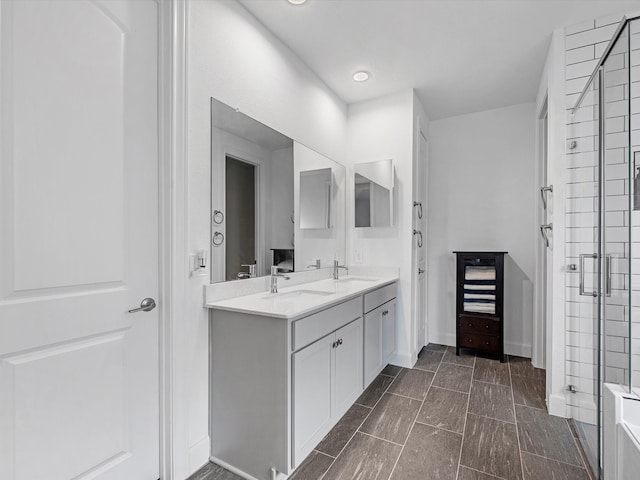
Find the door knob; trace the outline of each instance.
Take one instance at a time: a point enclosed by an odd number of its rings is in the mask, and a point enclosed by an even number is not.
[[[147,312],[153,310],[156,306],[155,300],[152,298],[146,298],[141,301],[140,307],[129,310],[128,311],[129,313],[133,313],[141,311],[143,311]]]

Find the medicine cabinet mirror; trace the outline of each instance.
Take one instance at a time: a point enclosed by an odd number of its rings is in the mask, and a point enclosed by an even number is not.
[[[393,160],[384,160],[379,161],[357,164],[354,167],[355,227],[361,228],[366,227],[388,227],[394,224],[394,188],[395,178]]]
[[[323,169],[300,171],[300,229],[319,229],[332,228],[331,219],[331,212],[333,201],[333,175],[331,168],[323,168]]]
[[[212,97],[211,102],[211,153],[210,258],[211,282],[219,282],[268,275],[272,265],[279,265],[284,272],[299,271],[316,268],[320,259],[320,268],[329,268],[334,258],[344,260],[346,237],[344,210],[345,200],[345,167]],[[318,202],[317,195],[320,191],[325,196],[323,202]]]

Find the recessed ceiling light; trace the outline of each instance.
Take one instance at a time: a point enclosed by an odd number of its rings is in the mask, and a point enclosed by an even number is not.
[[[358,71],[353,74],[353,80],[357,82],[363,82],[367,81],[370,77],[370,73],[366,71]]]
[[[295,5],[300,5],[304,4],[307,0],[288,0],[289,3]]]

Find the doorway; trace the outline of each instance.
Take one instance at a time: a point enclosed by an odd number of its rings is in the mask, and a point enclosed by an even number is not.
[[[255,165],[230,156],[226,156],[225,163],[225,202],[227,214],[226,231],[225,281],[238,279],[238,275],[241,271],[243,266],[255,264],[257,260],[256,255],[256,184],[257,174]]]

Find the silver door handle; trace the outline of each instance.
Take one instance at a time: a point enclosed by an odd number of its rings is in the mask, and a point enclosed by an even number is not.
[[[549,248],[549,239],[547,233],[546,235],[546,230],[552,230],[553,228],[551,222],[550,224],[544,225],[540,225],[540,231],[543,238],[545,242],[545,246]]]
[[[553,192],[553,187],[554,186],[550,185],[549,186],[545,186],[540,188],[541,197],[542,199],[543,207],[546,211],[547,207],[547,201],[545,193],[548,192]]]
[[[129,313],[133,313],[141,311],[143,311],[147,312],[153,310],[156,306],[155,300],[152,298],[146,298],[141,301],[140,307],[129,310],[128,311]]]
[[[419,275],[425,272],[425,270],[420,268],[418,268],[418,273]]]
[[[585,258],[597,259],[598,255],[594,253],[592,254],[580,254],[580,266],[579,289],[579,295],[586,296],[596,297],[597,293],[595,290],[591,292],[586,292],[584,288],[584,262]]]

